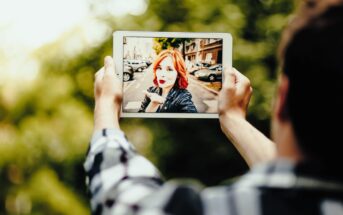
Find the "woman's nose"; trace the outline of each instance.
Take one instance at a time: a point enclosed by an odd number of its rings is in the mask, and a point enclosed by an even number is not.
[[[164,76],[162,77],[166,76],[166,73],[167,71],[163,69],[161,71],[161,76]]]

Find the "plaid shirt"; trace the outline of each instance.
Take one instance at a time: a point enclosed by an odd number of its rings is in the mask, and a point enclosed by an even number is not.
[[[211,214],[215,215],[226,214],[263,215],[267,214],[288,215],[325,214],[336,215],[343,214],[343,182],[328,177],[325,179],[313,176],[312,172],[298,166],[287,160],[279,160],[257,166],[232,186],[222,186],[203,189],[196,183],[191,182],[183,183],[175,181],[163,182],[159,173],[153,165],[146,159],[138,154],[121,131],[112,129],[104,129],[103,132],[94,133],[84,167],[87,174],[87,184],[90,191],[92,214],[125,214],[148,215],[177,214]],[[321,172],[320,168],[313,168],[317,176]]]

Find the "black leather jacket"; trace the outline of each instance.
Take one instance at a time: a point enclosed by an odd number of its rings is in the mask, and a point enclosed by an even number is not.
[[[156,112],[180,113],[197,113],[197,110],[192,100],[192,96],[190,92],[189,91],[185,89],[181,89],[174,87],[173,87],[168,94],[168,95],[165,101],[162,106],[159,107]],[[146,95],[141,105],[139,112],[145,112],[146,107],[148,106],[150,102],[150,97],[149,99]],[[162,95],[162,89],[158,87],[149,87],[148,92],[156,93],[160,95]]]

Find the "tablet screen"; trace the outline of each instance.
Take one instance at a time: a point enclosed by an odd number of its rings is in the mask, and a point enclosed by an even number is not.
[[[222,85],[223,40],[220,38],[176,38],[146,37],[128,36],[123,38],[123,106],[122,113],[129,113],[217,113],[217,97]],[[153,106],[149,103],[155,103]]]

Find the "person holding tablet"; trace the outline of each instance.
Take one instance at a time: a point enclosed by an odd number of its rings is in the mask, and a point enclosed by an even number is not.
[[[185,63],[180,52],[177,49],[169,50],[163,50],[157,57],[153,65],[153,82],[155,86],[149,88],[145,93],[146,95],[141,105],[139,112],[158,112],[181,113],[196,113],[197,110],[192,100],[192,96],[190,92],[186,89],[188,85],[188,81],[186,67]]]
[[[294,18],[284,33],[280,46],[281,73],[272,119],[272,136],[275,144],[265,137],[244,119],[252,92],[250,82],[247,78],[236,70],[226,68],[223,87],[220,93],[218,106],[222,130],[240,151],[253,169],[231,186],[214,187],[201,190],[196,184],[171,182],[163,182],[159,173],[149,161],[137,153],[121,131],[118,121],[122,95],[120,79],[116,77],[112,60],[109,56],[105,60],[105,69],[95,76],[95,90],[94,134],[84,166],[87,174],[91,199],[92,214],[99,214],[218,214],[250,215],[277,214],[307,215],[318,214],[343,214],[343,179],[341,171],[341,124],[343,120],[343,104],[342,100],[343,84],[343,64],[341,53],[343,49],[343,1],[339,0],[329,1],[306,1],[300,13]],[[263,157],[263,151],[270,152]]]

